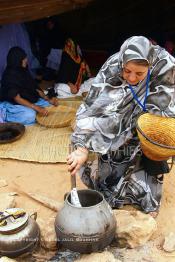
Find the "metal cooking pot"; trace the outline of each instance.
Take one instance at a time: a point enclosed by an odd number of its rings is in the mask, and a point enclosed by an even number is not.
[[[11,209],[7,209],[3,212],[1,212],[0,217],[0,256],[16,257],[26,252],[32,251],[36,246],[39,240],[40,232],[39,227],[35,220],[36,220],[36,213],[32,214],[34,215],[34,219],[22,209],[18,208],[9,208]]]
[[[113,239],[115,235],[116,223],[112,210],[104,198],[102,194],[97,191],[87,189],[89,190],[77,190],[80,202],[83,207],[77,207],[71,204],[71,197],[70,192],[67,196],[64,203],[64,207],[59,211],[56,217],[55,224],[55,228],[57,236],[58,242],[62,244],[62,246],[71,250],[76,251],[82,253],[89,253],[100,250],[110,244]]]

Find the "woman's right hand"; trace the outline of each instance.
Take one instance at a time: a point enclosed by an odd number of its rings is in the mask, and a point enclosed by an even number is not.
[[[78,148],[70,154],[67,158],[67,163],[69,166],[68,171],[69,171],[71,175],[76,175],[76,174],[80,169],[83,164],[87,161],[88,157],[88,150],[85,148]]]
[[[70,88],[71,93],[73,94],[77,94],[78,92],[77,86],[73,84],[70,82],[68,82],[68,84]]]
[[[33,108],[33,109],[43,116],[47,116],[48,114],[48,110],[42,107],[35,105]]]

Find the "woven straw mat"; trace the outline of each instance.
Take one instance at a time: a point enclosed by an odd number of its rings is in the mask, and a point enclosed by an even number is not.
[[[71,100],[73,101],[65,100],[59,100],[59,105],[61,105],[71,107],[77,110],[79,107],[83,102],[84,101],[78,101],[74,100],[76,101]]]
[[[83,97],[81,96],[74,96],[72,97],[62,98],[58,98],[59,101],[83,101]]]
[[[6,158],[22,160],[29,161],[44,163],[49,163],[66,162],[67,155],[69,154],[70,134],[71,136],[72,131],[71,127],[59,128],[49,128],[43,127],[39,125],[30,126],[26,127],[26,130],[23,136],[18,140],[12,143],[4,144],[0,145],[0,158]]]

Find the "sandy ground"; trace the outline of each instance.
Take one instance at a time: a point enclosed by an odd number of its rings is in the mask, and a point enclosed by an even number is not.
[[[63,202],[63,199],[65,192],[70,191],[70,177],[67,171],[67,166],[64,164],[41,164],[12,160],[8,160],[0,159],[0,178],[6,179],[8,186],[0,188],[0,192],[9,192],[14,191],[14,182],[19,185],[21,189],[27,192],[39,193],[45,195],[58,201]],[[164,186],[162,204],[159,215],[156,220],[158,224],[158,229],[151,240],[143,247],[131,250],[127,249],[123,251],[115,248],[111,248],[111,251],[118,254],[118,258],[122,261],[135,262],[175,262],[175,252],[171,253],[164,252],[162,249],[162,243],[165,235],[171,232],[175,232],[175,175],[174,177],[175,169],[175,165],[170,174],[166,175],[164,182]],[[24,208],[28,213],[37,212],[39,218],[47,219],[54,212],[49,209],[21,194],[16,197],[17,207]],[[77,188],[83,188],[84,186],[77,177]]]

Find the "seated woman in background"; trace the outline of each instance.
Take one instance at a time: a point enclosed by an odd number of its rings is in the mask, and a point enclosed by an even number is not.
[[[5,122],[16,122],[21,123],[25,125],[30,125],[35,123],[36,113],[37,112],[47,117],[48,111],[44,108],[50,104],[57,105],[57,102],[55,98],[48,98],[40,88],[32,77],[27,67],[27,56],[25,52],[22,48],[18,47],[14,47],[9,50],[7,57],[7,65],[2,77],[1,88],[1,101],[4,101],[0,105],[1,108],[5,109],[6,112],[5,117]]]
[[[49,96],[66,97],[81,95],[83,91],[84,92],[87,92],[89,89],[91,85],[88,81],[85,86],[81,85],[85,82],[84,81],[90,79],[91,75],[89,67],[84,59],[83,59],[80,47],[73,40],[69,38],[68,40],[67,38],[63,51],[59,71],[56,79],[56,83],[54,87],[49,90]]]

